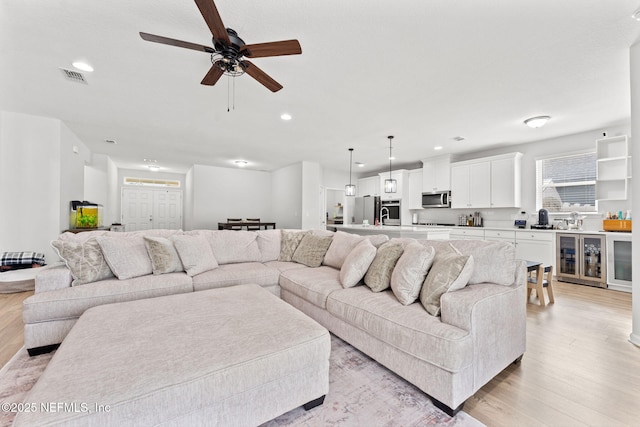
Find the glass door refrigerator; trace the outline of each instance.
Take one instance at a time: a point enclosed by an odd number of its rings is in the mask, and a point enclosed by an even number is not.
[[[602,287],[607,288],[606,261],[606,244],[604,235],[598,235],[575,233],[556,233],[556,276],[557,280],[567,282]]]

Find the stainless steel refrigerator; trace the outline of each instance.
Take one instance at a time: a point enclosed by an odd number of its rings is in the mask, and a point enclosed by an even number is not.
[[[376,220],[379,219],[381,205],[380,196],[365,196],[355,198],[354,208],[352,218],[352,224],[362,224],[364,220],[367,220],[370,225],[374,225]]]

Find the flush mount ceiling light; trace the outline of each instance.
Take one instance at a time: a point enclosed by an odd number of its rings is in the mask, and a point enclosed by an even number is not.
[[[234,163],[239,167],[244,167],[248,165],[248,161],[242,160],[236,160]]]
[[[80,61],[76,61],[72,63],[72,64],[74,68],[87,72],[93,72],[94,70],[94,68],[88,64],[84,62]]]
[[[291,115],[287,113],[283,113],[280,117],[282,120],[287,121],[291,120],[292,118],[292,116]]]
[[[349,184],[345,186],[345,195],[348,196],[355,196],[356,194],[356,186],[352,184],[352,163],[353,165],[352,157],[354,148],[349,148],[350,156],[349,178]]]
[[[388,136],[389,142],[389,179],[386,179],[384,183],[384,193],[397,193],[397,180],[392,179],[392,140],[395,136]]]
[[[533,117],[525,120],[524,123],[530,127],[533,128],[539,128],[545,125],[550,118],[550,116],[536,116],[538,117]]]

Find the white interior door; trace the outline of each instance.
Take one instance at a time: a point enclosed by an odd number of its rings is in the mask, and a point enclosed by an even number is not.
[[[138,188],[123,188],[121,210],[122,223],[125,227],[125,231],[132,231],[161,228],[164,229],[178,229],[182,227],[182,190],[154,190]]]

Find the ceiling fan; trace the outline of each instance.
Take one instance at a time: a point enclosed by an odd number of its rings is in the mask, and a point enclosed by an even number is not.
[[[213,47],[207,46],[146,33],[140,31],[140,36],[147,41],[206,52],[211,54],[212,66],[200,84],[214,86],[222,75],[238,76],[246,73],[273,92],[280,90],[284,87],[251,62],[244,58],[254,58],[302,54],[302,49],[297,39],[253,44],[246,44],[233,29],[225,27],[213,0],[194,0],[199,9],[213,36]]]

